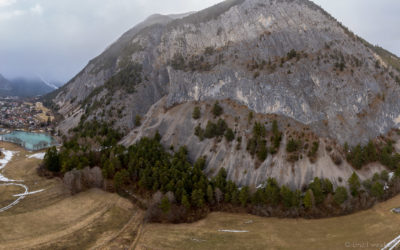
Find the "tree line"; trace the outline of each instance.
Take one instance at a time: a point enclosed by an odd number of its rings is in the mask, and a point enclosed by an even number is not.
[[[255,189],[247,186],[237,186],[233,181],[229,180],[227,171],[222,167],[214,178],[208,178],[203,171],[206,166],[207,159],[202,157],[193,162],[189,162],[187,147],[180,147],[177,151],[167,150],[160,143],[161,135],[157,132],[153,138],[143,138],[135,144],[129,147],[116,144],[122,135],[103,124],[95,122],[88,124],[81,124],[74,137],[66,141],[59,152],[55,147],[48,149],[43,162],[45,168],[50,171],[62,174],[74,168],[92,167],[97,166],[101,167],[104,178],[111,180],[117,192],[122,192],[128,187],[132,187],[136,194],[148,198],[160,193],[156,207],[160,212],[153,215],[152,220],[169,213],[174,205],[184,216],[178,219],[185,222],[187,216],[202,210],[228,206],[247,208],[266,206],[278,208],[282,210],[295,209],[309,210],[326,206],[327,198],[332,206],[338,207],[350,199],[356,197],[365,192],[378,199],[382,199],[384,192],[384,187],[388,181],[387,174],[383,174],[372,180],[361,182],[355,173],[348,179],[349,191],[342,185],[334,189],[330,180],[326,179],[315,178],[312,183],[300,190],[293,190],[286,185],[280,186],[275,179],[270,178],[262,185]],[[80,144],[84,138],[90,138],[99,140],[101,147],[97,151],[85,145]],[[256,137],[263,136],[264,130],[255,126],[254,133]],[[276,136],[280,135],[274,124]],[[276,140],[276,147],[280,140]]]

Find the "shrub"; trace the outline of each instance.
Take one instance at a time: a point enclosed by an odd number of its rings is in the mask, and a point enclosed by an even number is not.
[[[223,119],[219,119],[217,122],[216,126],[217,130],[216,131],[216,135],[214,136],[223,136],[225,132],[228,128],[227,124],[226,123]]]
[[[134,122],[136,127],[142,126],[141,125],[141,116],[140,115],[136,115],[135,118],[135,122]]]
[[[248,123],[249,123],[253,120],[254,116],[254,114],[251,110],[248,115]]]
[[[210,139],[216,137],[224,136],[225,134],[225,138],[227,135],[227,139],[231,139],[233,132],[232,130],[226,133],[225,132],[229,129],[226,123],[223,119],[219,119],[216,124],[210,121],[209,120],[204,131],[201,128],[199,124],[195,129],[195,135],[199,137],[202,141],[203,136],[206,138]],[[232,141],[234,139],[234,135],[233,134],[233,138]]]
[[[255,138],[259,138],[263,137],[262,138],[266,136],[266,131],[265,126],[261,123],[257,122],[254,124],[253,131],[253,135]]]
[[[192,118],[196,120],[200,118],[201,116],[201,114],[200,107],[196,106],[193,111],[192,116]]]
[[[235,136],[233,130],[230,128],[228,128],[225,133],[225,136],[226,140],[230,142],[234,140]]]
[[[287,144],[286,147],[286,151],[290,153],[295,152],[299,150],[301,146],[301,142],[297,140],[291,139],[290,139]]]
[[[297,55],[297,54],[296,50],[293,49],[291,50],[287,53],[287,59],[290,60],[296,57]]]
[[[194,133],[200,140],[201,142],[204,138],[204,133],[205,133],[203,129],[201,128],[200,124],[195,127],[195,131]]]
[[[213,47],[206,47],[204,53],[204,54],[209,56],[214,54],[215,50]]]
[[[220,106],[218,101],[216,102],[215,103],[213,107],[212,112],[215,117],[217,117],[223,114],[223,108]]]
[[[204,137],[209,139],[215,137],[215,136],[217,133],[217,125],[210,121],[208,121],[204,134]]]
[[[258,159],[263,162],[267,157],[268,153],[268,149],[266,145],[266,140],[264,139],[266,135],[266,131],[265,126],[261,123],[257,122],[254,124],[253,131],[253,137],[248,140],[247,149],[251,155],[255,155],[256,154]]]
[[[159,207],[163,212],[164,213],[168,213],[170,211],[171,205],[169,200],[167,196],[164,196],[162,199],[160,205],[159,203]]]
[[[336,68],[334,69],[337,69],[341,71],[345,71],[344,70],[346,67],[345,63],[342,61],[343,62],[339,62],[335,63],[334,67]]]
[[[237,136],[237,141],[236,150],[240,150],[241,148],[242,138],[240,135],[238,138]]]
[[[309,157],[312,158],[316,157],[317,152],[319,148],[319,142],[313,142],[313,144],[308,154]]]

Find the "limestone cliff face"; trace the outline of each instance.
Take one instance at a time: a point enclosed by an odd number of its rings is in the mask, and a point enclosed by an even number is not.
[[[224,108],[224,113],[220,118],[226,121],[229,127],[234,130],[236,139],[231,142],[217,138],[200,140],[194,133],[194,128],[199,124],[204,128],[208,121],[216,121],[211,111],[214,101],[204,102],[186,102],[168,109],[164,109],[168,97],[164,97],[150,109],[144,118],[142,126],[132,130],[121,142],[127,146],[134,143],[144,136],[151,137],[158,131],[162,136],[162,143],[168,148],[171,144],[176,150],[181,146],[187,146],[189,157],[192,162],[201,157],[205,156],[207,160],[207,167],[204,171],[210,176],[216,175],[221,168],[226,168],[229,179],[234,181],[239,185],[248,185],[256,187],[263,184],[269,176],[275,178],[282,185],[284,184],[294,189],[300,189],[308,184],[316,177],[329,179],[335,185],[347,185],[346,181],[351,175],[355,171],[362,180],[371,178],[375,174],[385,169],[378,164],[372,164],[360,170],[355,170],[342,158],[341,163],[335,164],[332,155],[341,156],[332,140],[316,136],[315,139],[320,143],[316,161],[309,160],[306,153],[302,155],[300,160],[293,162],[288,161],[288,155],[286,151],[287,139],[293,131],[304,131],[309,126],[304,126],[290,118],[259,114],[255,115],[254,121],[249,123],[247,118],[249,111],[246,106],[236,104],[232,101],[223,101],[219,103]],[[255,156],[251,156],[247,150],[248,139],[252,137],[252,131],[255,120],[266,125],[267,130],[271,131],[271,120],[278,120],[279,127],[283,134],[283,139],[277,154],[268,154],[266,161],[258,162]],[[192,118],[192,112],[195,106],[200,107],[201,111],[201,118],[197,120]],[[310,133],[306,133],[305,138],[309,137]],[[236,140],[241,137],[241,141]]]
[[[114,121],[114,126],[129,132],[133,130],[135,115],[152,116],[149,112],[162,103],[165,110],[192,101],[203,102],[229,99],[261,114],[275,114],[309,126],[313,132],[319,136],[329,138],[341,144],[347,142],[351,145],[361,143],[400,126],[400,113],[399,88],[400,76],[393,62],[400,63],[398,58],[382,50],[378,50],[350,32],[323,10],[308,0],[230,0],[200,12],[179,16],[167,16],[155,15],[126,33],[101,55],[90,62],[86,68],[59,91],[53,101],[60,107],[59,112],[66,118],[59,126],[64,132],[77,125],[81,118]],[[140,63],[140,80],[124,79],[117,89],[113,78],[117,76],[121,78],[129,67]],[[214,156],[223,159],[227,153],[230,162],[224,163],[228,167],[246,158],[246,152],[228,154],[226,150]],[[188,141],[201,156],[210,146],[193,141]],[[265,168],[259,177],[251,177],[246,183],[265,178],[269,172]],[[170,143],[180,136],[178,131],[173,135],[165,135],[165,143]],[[156,126],[167,131],[169,126],[173,127],[172,120],[163,120],[163,126]],[[220,168],[219,161],[211,161],[209,168]],[[136,137],[132,132],[124,142],[132,143]],[[296,185],[306,181],[301,174],[290,179],[301,178]],[[134,86],[134,91],[125,90],[128,84]],[[319,171],[310,167],[310,176]],[[189,127],[179,127],[181,131],[194,129]],[[175,119],[183,119],[178,112]],[[250,164],[246,160],[243,165]]]
[[[244,1],[229,1],[213,8],[178,19],[165,16],[154,16],[125,34],[99,57],[91,61],[88,66],[61,91],[54,101],[61,107],[60,111],[70,122],[76,108],[83,108],[80,104],[97,87],[101,86],[113,75],[120,71],[124,61],[141,63],[146,80],[139,84],[138,89],[134,94],[119,99],[114,92],[112,103],[123,106],[126,112],[116,125],[130,130],[133,125],[132,120],[136,114],[143,114],[164,95],[168,96],[167,107],[193,100],[232,99],[259,113],[274,113],[284,115],[306,124],[312,124],[315,131],[333,137],[340,142],[359,143],[386,132],[391,128],[399,126],[400,105],[397,99],[399,89],[394,79],[398,72],[392,69],[368,46],[312,3],[304,0],[283,1],[273,0],[248,0]],[[297,53],[288,61],[288,53],[291,49]],[[76,118],[71,122],[76,126]],[[344,67],[340,70],[341,62]]]

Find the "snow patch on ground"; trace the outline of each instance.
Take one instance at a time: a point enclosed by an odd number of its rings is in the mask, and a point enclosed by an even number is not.
[[[45,155],[45,153],[35,153],[37,154],[29,155],[28,158],[35,158],[41,160],[43,160]]]
[[[5,177],[1,174],[1,170],[10,162],[16,152],[12,151],[8,151],[8,150],[1,149],[1,151],[4,155],[4,158],[0,160],[0,181],[5,182],[14,182],[17,180],[12,180]]]
[[[250,231],[242,230],[226,230],[221,229],[217,231],[222,232],[238,233],[246,233]]]
[[[400,236],[399,236],[393,240],[386,245],[386,246],[381,249],[382,250],[393,250],[398,244],[399,246],[400,240]]]
[[[13,195],[14,197],[18,197],[30,195],[42,192],[45,190],[43,189],[39,190],[30,192],[27,192],[19,194]]]
[[[44,191],[44,189],[35,191],[29,192],[29,188],[25,185],[20,183],[14,183],[17,182],[22,182],[24,181],[20,181],[12,180],[7,178],[1,174],[1,170],[5,168],[7,164],[11,161],[13,157],[17,152],[1,149],[2,153],[4,154],[4,158],[0,160],[0,182],[4,182],[5,183],[0,183],[0,186],[17,186],[21,187],[25,190],[24,193],[13,195],[14,197],[18,197],[17,199],[8,205],[4,207],[0,208],[0,213],[5,211],[15,206],[16,205],[23,199],[28,195],[30,195],[38,193]],[[40,153],[32,155],[28,158],[36,158],[41,159],[38,157],[44,157],[44,153]]]
[[[13,207],[18,204],[21,200],[25,198],[25,196],[19,196],[15,201],[4,207],[0,208],[0,213],[5,211]],[[0,184],[0,186],[19,186],[25,189],[25,193],[29,192],[28,191],[28,187],[26,185],[20,184],[10,183],[6,183],[4,184]]]

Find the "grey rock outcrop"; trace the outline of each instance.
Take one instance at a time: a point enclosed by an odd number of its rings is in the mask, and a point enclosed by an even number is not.
[[[206,156],[207,164],[205,171],[209,177],[215,176],[221,168],[225,168],[229,179],[240,185],[247,185],[256,187],[263,184],[269,177],[273,177],[282,185],[286,185],[294,189],[299,189],[308,184],[316,177],[329,179],[335,186],[347,185],[346,181],[355,170],[362,181],[368,179],[386,168],[377,164],[373,164],[361,170],[356,170],[346,162],[338,164],[330,155],[334,153],[326,150],[329,141],[324,138],[319,139],[318,161],[312,163],[307,156],[293,163],[287,161],[286,143],[287,139],[285,135],[279,151],[276,155],[269,154],[266,160],[257,166],[255,157],[252,157],[246,149],[248,138],[252,137],[252,125],[249,125],[247,118],[249,110],[245,106],[233,105],[228,102],[221,102],[224,112],[221,118],[225,120],[229,126],[236,131],[236,138],[241,137],[242,141],[227,142],[224,138],[219,142],[215,139],[205,139],[201,141],[194,133],[194,128],[198,124],[206,125],[208,120],[215,120],[210,110],[214,102],[187,102],[166,110],[163,108],[167,100],[166,96],[158,103],[153,106],[144,118],[142,126],[134,130],[123,139],[122,143],[127,146],[133,144],[143,137],[153,137],[157,130],[163,136],[161,142],[167,147],[173,145],[176,151],[180,146],[187,146],[190,161],[194,162],[202,156]],[[289,118],[281,117],[279,124],[281,130],[289,124],[293,127],[300,127],[298,123]],[[201,118],[197,120],[192,119],[192,111],[195,106],[201,107]],[[270,130],[271,118],[263,117],[256,118],[262,123],[269,122],[266,128]]]

